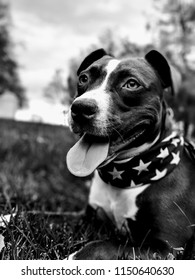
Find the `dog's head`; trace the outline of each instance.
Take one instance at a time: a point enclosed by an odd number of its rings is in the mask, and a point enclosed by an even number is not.
[[[79,147],[73,152],[77,152],[77,158],[79,154],[80,145],[85,147],[85,151],[90,150],[91,145],[96,147],[89,156],[99,158],[97,153],[101,154],[100,150],[105,149],[104,156],[97,163],[99,164],[105,156],[105,154],[115,153],[125,147],[137,147],[146,142],[152,142],[160,132],[163,115],[163,93],[166,88],[172,87],[172,82],[170,68],[165,58],[158,52],[154,50],[149,52],[144,58],[132,58],[119,60],[106,53],[103,49],[99,49],[87,56],[81,64],[77,73],[78,74],[77,95],[71,106],[69,114],[69,124],[72,131],[81,135],[84,135],[79,143]],[[85,162],[86,155],[86,151],[84,157],[83,152],[79,155]]]

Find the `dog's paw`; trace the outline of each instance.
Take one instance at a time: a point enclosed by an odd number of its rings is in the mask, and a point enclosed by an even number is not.
[[[88,244],[78,251],[68,256],[65,260],[117,260],[120,256],[121,253],[119,247],[115,244],[110,241],[95,241],[88,243]]]
[[[76,260],[76,258],[75,257],[78,251],[75,252],[71,254],[67,257],[63,260]]]

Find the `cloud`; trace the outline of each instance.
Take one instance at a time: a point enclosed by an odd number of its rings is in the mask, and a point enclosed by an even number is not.
[[[131,23],[137,19],[137,23],[139,23],[140,17],[142,11],[147,10],[150,6],[150,0],[147,1],[147,7],[144,0],[128,1],[130,0],[97,0],[99,1],[83,0],[82,1],[76,0],[67,1],[61,0],[35,0],[31,1],[21,0],[10,0],[13,8],[16,12],[21,11],[28,15],[32,15],[48,25],[59,25],[69,29],[69,31],[77,34],[82,31],[89,34],[89,33],[94,32],[96,33],[102,31],[102,28],[106,29],[106,26],[115,26],[113,25],[125,26],[130,29],[131,27]]]
[[[148,10],[150,1],[148,0],[146,5],[144,0],[128,1],[130,0],[100,0],[96,1],[86,0],[78,1],[80,0],[35,0],[31,1],[23,0],[9,0],[11,9],[11,14],[13,21],[13,26],[12,33],[15,41],[23,42],[17,46],[16,51],[17,57],[22,67],[20,71],[23,84],[26,88],[30,96],[40,95],[42,91],[53,75],[55,69],[60,68],[64,69],[65,73],[67,72],[69,59],[75,56],[83,49],[96,42],[98,37],[108,28],[115,30],[124,35],[128,35],[133,40],[139,42],[143,42],[145,35],[144,25],[145,23],[142,12],[143,9]]]
[[[70,30],[61,26],[54,26],[43,21],[38,17],[27,14],[23,12],[20,12],[13,14],[13,21],[16,23],[12,33],[15,40],[23,42],[22,46],[18,45],[16,49],[17,56],[22,67],[20,70],[20,74],[24,85],[27,89],[28,93],[32,96],[40,95],[42,93],[43,89],[49,82],[56,68],[60,68],[64,69],[66,73],[68,70],[68,63],[69,59],[77,55],[79,51],[79,46],[86,47],[94,41],[96,37],[81,35],[75,36]]]

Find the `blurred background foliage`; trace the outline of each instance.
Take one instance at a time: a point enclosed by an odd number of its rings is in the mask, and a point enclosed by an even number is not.
[[[5,91],[9,91],[15,94],[18,100],[19,104],[20,107],[24,106],[26,100],[25,96],[25,92],[20,80],[18,73],[18,69],[19,65],[14,56],[14,44],[11,39],[9,30],[10,30],[11,23],[11,19],[9,13],[9,8],[8,4],[7,4],[2,1],[0,1],[0,95],[4,93]]]

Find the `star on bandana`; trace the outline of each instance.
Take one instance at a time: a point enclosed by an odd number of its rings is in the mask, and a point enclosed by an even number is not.
[[[174,164],[178,165],[178,164],[180,160],[180,152],[179,151],[175,154],[176,153],[172,153],[173,158],[171,162],[170,163],[170,164]]]
[[[171,144],[175,145],[176,148],[178,146],[178,142],[179,144],[181,140],[176,138],[172,140]]]
[[[137,186],[133,180],[131,180],[130,188],[131,187],[132,188],[137,187]],[[142,184],[141,183],[141,185],[142,185]]]
[[[155,181],[160,179],[164,177],[166,175],[167,171],[167,169],[162,170],[164,171],[158,171],[160,170],[156,169],[156,176],[152,177],[151,180]]]
[[[163,159],[167,157],[168,155],[169,157],[169,151],[167,147],[165,149],[161,148],[160,150],[160,154],[156,157],[158,158],[162,158]]]
[[[161,141],[163,142],[168,142],[169,141],[176,136],[176,132],[175,131],[173,132],[168,136]]]
[[[114,167],[113,171],[111,173],[111,171],[107,173],[109,173],[113,176],[113,180],[117,178],[122,180],[121,174],[125,172],[123,171],[119,171]]]
[[[180,141],[181,141],[180,143],[183,147],[184,143],[184,138],[182,137],[180,137]]]
[[[151,161],[147,163],[144,163],[141,159],[139,162],[139,165],[135,167],[132,168],[138,171],[138,175],[143,171],[149,171],[147,167],[151,164]]]

